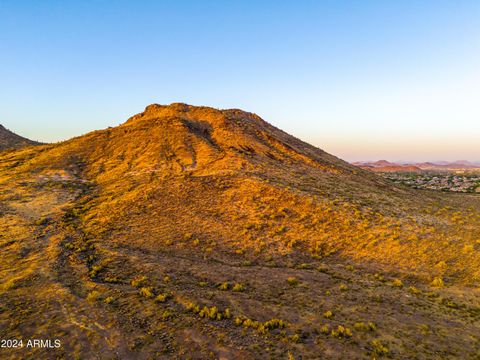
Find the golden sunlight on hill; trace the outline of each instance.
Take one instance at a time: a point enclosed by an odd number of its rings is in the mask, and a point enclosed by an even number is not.
[[[62,143],[0,153],[1,219],[0,245],[2,252],[0,295],[0,335],[34,336],[41,332],[63,340],[58,356],[88,358],[101,351],[113,358],[296,358],[366,358],[384,356],[409,359],[420,352],[426,358],[449,358],[478,356],[480,305],[478,288],[480,281],[480,210],[477,196],[422,192],[394,185],[368,171],[362,170],[299,140],[270,125],[256,115],[239,110],[223,110],[179,104],[165,106],[153,104],[118,127],[97,131]],[[46,349],[29,349],[25,356],[46,356]]]

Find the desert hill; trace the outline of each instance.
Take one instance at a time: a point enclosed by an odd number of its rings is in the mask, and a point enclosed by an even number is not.
[[[410,358],[419,351],[425,358],[475,355],[478,343],[480,260],[480,217],[478,197],[472,195],[452,196],[397,187],[368,171],[355,167],[272,126],[254,114],[238,110],[224,110],[180,104],[162,105],[153,104],[118,127],[97,131],[60,143],[17,150],[0,155],[1,208],[0,243],[2,250],[0,300],[0,336],[48,334],[63,337],[64,344],[58,356],[89,358],[101,350],[113,358],[282,358],[301,356],[307,358],[368,358],[382,356]],[[40,349],[23,355],[36,357],[47,354]],[[18,307],[26,310],[15,316]]]
[[[34,145],[38,144],[38,143],[25,138],[18,135],[8,130],[4,126],[0,125],[0,151],[12,149],[16,149],[27,146]]]
[[[375,172],[384,172],[382,173],[391,172],[422,172],[422,170],[420,167],[412,165],[395,165],[381,166],[377,166],[361,165],[360,167],[365,170],[367,170]]]

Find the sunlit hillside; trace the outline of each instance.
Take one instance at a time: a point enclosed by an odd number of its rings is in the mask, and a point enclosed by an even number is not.
[[[63,340],[57,356],[69,358],[93,358],[100,350],[109,358],[273,359],[364,358],[477,358],[480,354],[480,203],[477,194],[447,194],[416,190],[393,184],[371,172],[357,168],[270,125],[256,115],[239,110],[222,110],[178,104],[166,106],[153,104],[120,126],[90,133],[61,143],[0,152],[0,275],[0,337],[47,335]],[[22,356],[37,358],[52,352],[24,349]],[[20,353],[0,349],[1,357],[17,359]]]

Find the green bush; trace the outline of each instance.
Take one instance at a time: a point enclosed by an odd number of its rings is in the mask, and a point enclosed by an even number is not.
[[[431,284],[432,286],[437,287],[442,287],[444,286],[444,282],[442,278],[438,277],[434,278]]]
[[[153,291],[154,290],[150,287],[143,287],[139,289],[139,294],[144,297],[147,298],[152,298],[154,296]]]
[[[394,279],[392,282],[392,286],[397,287],[403,287],[404,284],[403,283],[400,279]]]
[[[224,291],[228,290],[230,286],[228,282],[225,282],[218,285],[218,287],[219,289]]]
[[[376,329],[376,325],[372,322],[365,323],[363,322],[358,322],[354,324],[354,329],[358,331],[372,331]]]
[[[232,291],[237,292],[243,292],[245,290],[245,286],[241,284],[237,283],[233,286]]]
[[[156,296],[155,299],[156,302],[162,303],[166,302],[169,298],[169,295],[167,294],[160,294]]]
[[[373,340],[370,344],[371,345],[373,353],[380,356],[385,355],[386,355],[389,353],[389,349],[384,345],[377,339]]]
[[[87,296],[87,301],[92,302],[96,301],[100,298],[100,294],[99,292],[94,290],[95,291],[90,292]]]
[[[147,277],[145,276],[138,276],[131,280],[131,284],[133,287],[137,287],[137,288],[143,285],[147,282]]]
[[[292,286],[295,286],[299,284],[299,280],[297,278],[293,277],[288,277],[287,280],[288,284]]]
[[[350,329],[341,325],[339,325],[336,330],[332,330],[331,332],[331,336],[334,337],[351,337],[352,335],[352,333]]]

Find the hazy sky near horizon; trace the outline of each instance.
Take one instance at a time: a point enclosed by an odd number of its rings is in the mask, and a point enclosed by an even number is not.
[[[179,102],[223,108],[239,108],[256,113],[276,126],[346,160],[480,160],[480,1],[407,0],[403,1],[306,1],[180,1],[42,1],[0,0],[0,124],[22,135],[41,141],[57,141],[124,122],[129,116],[142,111],[147,104]]]

